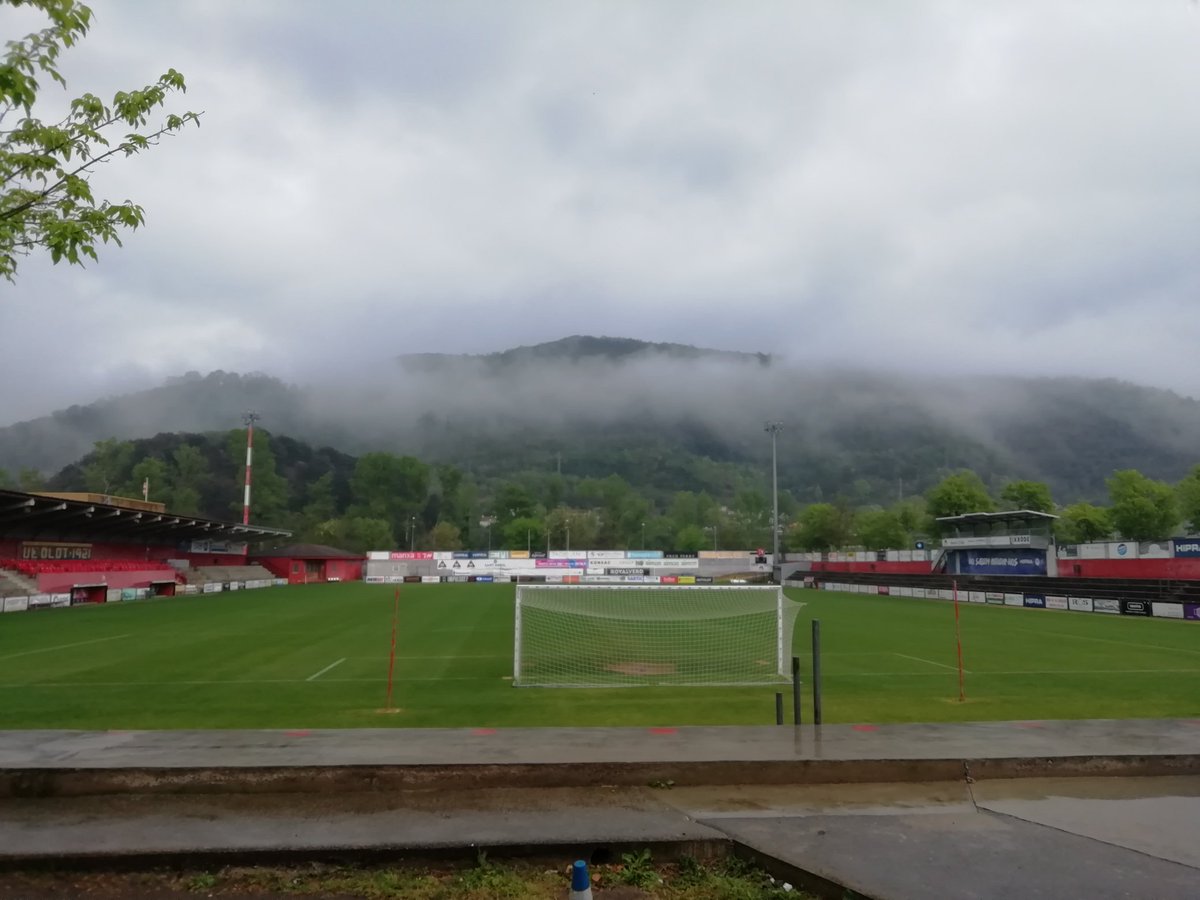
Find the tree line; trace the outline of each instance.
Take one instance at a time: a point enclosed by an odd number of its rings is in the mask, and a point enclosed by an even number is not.
[[[733,484],[723,497],[703,491],[649,492],[617,475],[587,476],[520,472],[509,477],[481,476],[449,463],[431,464],[409,455],[373,451],[357,457],[260,430],[255,433],[252,522],[291,530],[298,540],[330,544],[355,551],[399,547],[417,550],[606,548],[699,550],[707,548],[747,549],[771,546],[771,503],[767,492]],[[1175,485],[1151,479],[1133,469],[1116,472],[1108,479],[1109,505],[1078,502],[1060,507],[1045,482],[1020,480],[1005,484],[994,497],[978,474],[966,469],[952,473],[921,495],[906,497],[889,506],[858,506],[844,498],[802,505],[786,490],[780,494],[780,539],[784,550],[817,551],[856,547],[870,550],[911,547],[915,541],[939,537],[938,517],[1010,509],[1026,509],[1059,515],[1053,528],[1060,543],[1081,543],[1118,537],[1138,541],[1164,539],[1185,530],[1200,531],[1200,465]],[[240,518],[244,472],[245,430],[205,434],[161,434],[145,440],[98,440],[89,454],[47,479],[29,468],[11,475],[0,469],[0,486],[28,490],[86,491],[105,495],[149,497],[176,513],[225,520]]]

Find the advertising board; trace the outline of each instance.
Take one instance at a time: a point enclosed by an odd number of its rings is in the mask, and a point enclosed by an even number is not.
[[[598,574],[624,576],[633,575],[646,575],[650,573],[649,568],[621,567],[606,567]],[[589,572],[593,571],[589,568]]]
[[[881,585],[876,588],[879,595],[890,595],[891,591],[890,586],[886,585]]]
[[[1044,552],[1036,551],[991,550],[967,550],[958,553],[959,571],[963,574],[1039,575],[1046,575],[1046,560]]]
[[[1200,604],[1188,603],[1183,604],[1183,618],[1191,620],[1200,620]]]
[[[119,602],[122,598],[122,592],[120,588],[109,588],[106,593],[106,602]]]
[[[383,576],[373,575],[368,575],[363,578],[364,583],[373,584],[381,584],[385,582],[385,578]]]
[[[27,596],[9,596],[11,597],[0,598],[0,611],[5,613],[14,612],[22,612],[29,609],[29,602],[30,598]]]
[[[626,552],[626,558],[631,559],[659,559],[663,558],[663,551],[659,550],[630,550]]]
[[[436,584],[441,582],[441,577],[434,575],[428,575],[424,576],[421,576],[421,582],[427,584]]]
[[[1024,606],[1024,595],[1015,593],[1005,593],[1004,600],[1006,606]]]
[[[660,578],[660,584],[678,584],[679,580],[677,576],[669,576],[665,575]]]
[[[695,583],[699,585],[704,584],[713,584],[714,580],[712,576],[701,576],[697,575],[695,578]]]
[[[1069,609],[1068,599],[1064,596],[1055,596],[1047,595],[1045,599],[1045,605],[1047,609],[1064,610]]]
[[[589,557],[586,551],[566,550],[551,550],[548,555],[549,559],[570,560],[585,560]]]
[[[621,560],[625,559],[626,555],[625,551],[615,550],[593,550],[587,552],[587,559],[611,560],[614,559]]]
[[[985,592],[985,602],[990,605],[1004,605],[1004,593]]]
[[[203,593],[216,593],[222,591],[223,585],[218,582],[211,582],[203,585]]]
[[[1118,614],[1121,612],[1120,600],[1109,598],[1095,598],[1093,601],[1093,611],[1097,613]]]
[[[1046,608],[1046,599],[1044,595],[1036,594],[1025,594],[1023,597],[1023,606],[1030,608]]]
[[[1147,616],[1151,614],[1150,602],[1141,600],[1123,600],[1121,603],[1121,610],[1122,614],[1128,615]]]
[[[698,551],[663,551],[663,557],[669,559],[695,559],[699,557]]]
[[[1182,603],[1160,602],[1151,602],[1151,614],[1155,617],[1178,619],[1184,619],[1184,607]]]
[[[1116,559],[1136,559],[1139,555],[1139,545],[1135,542],[1113,542],[1108,545],[1108,552],[1109,558]]]
[[[430,560],[434,559],[434,553],[430,551],[390,551],[386,558],[392,561],[415,560]]]
[[[509,553],[509,559],[520,559],[524,560],[530,558],[530,551],[528,550],[523,551],[519,550],[511,550]]]
[[[1175,557],[1186,558],[1193,558],[1200,557],[1200,537],[1179,537],[1171,540],[1173,552]]]
[[[1068,600],[1068,608],[1074,611],[1091,612],[1093,607],[1092,598],[1086,598],[1070,597]]]

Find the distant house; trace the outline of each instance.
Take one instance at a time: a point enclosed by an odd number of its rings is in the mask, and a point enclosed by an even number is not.
[[[250,555],[250,563],[264,566],[278,578],[286,579],[291,584],[300,584],[336,581],[357,581],[362,579],[365,556],[328,546],[316,544],[295,544],[282,547],[269,549]]]

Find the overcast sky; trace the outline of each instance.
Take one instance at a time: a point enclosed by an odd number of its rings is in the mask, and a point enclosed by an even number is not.
[[[0,423],[192,369],[260,370],[298,380],[332,367],[385,366],[398,352],[495,350],[579,333],[618,335],[896,368],[1110,375],[1200,394],[1200,7],[1192,0],[773,2],[303,2],[299,0],[93,1],[95,28],[62,59],[70,94],[46,83],[48,100],[137,87],[173,66],[186,74],[190,92],[172,108],[204,111],[203,124],[142,157],[109,166],[94,179],[97,194],[144,204],[147,226],[84,270],[26,259],[15,285],[0,288]],[[1,8],[0,38],[38,27],[35,15]]]

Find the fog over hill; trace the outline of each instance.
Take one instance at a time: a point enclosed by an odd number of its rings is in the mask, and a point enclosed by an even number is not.
[[[398,357],[392,371],[340,375],[306,384],[288,384],[264,374],[188,373],[151,390],[115,396],[0,428],[0,469],[32,467],[48,473],[79,458],[100,438],[145,438],[161,432],[201,432],[237,428],[246,409],[257,411],[270,431],[351,453],[385,449],[458,464],[482,477],[561,467],[564,474],[603,476],[615,472],[638,484],[664,490],[736,488],[759,478],[771,447],[762,427],[767,418],[786,423],[779,443],[781,484],[802,501],[841,495],[861,503],[925,489],[949,469],[970,467],[995,484],[1016,477],[1048,480],[1060,501],[1103,496],[1105,478],[1115,469],[1133,467],[1155,477],[1177,479],[1200,459],[1200,406],[1174,393],[1110,380],[998,377],[946,378],[807,366],[766,356],[622,339],[577,336],[486,355],[423,354]]]

